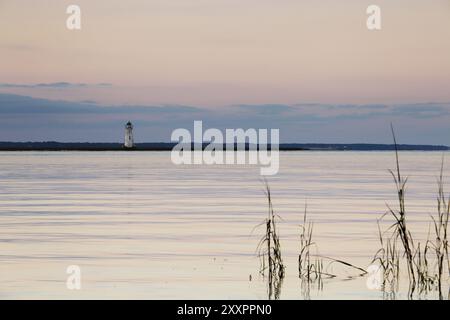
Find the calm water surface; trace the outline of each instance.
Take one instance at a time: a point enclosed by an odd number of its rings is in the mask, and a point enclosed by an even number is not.
[[[82,298],[191,299],[267,299],[265,282],[258,275],[259,263],[255,255],[256,246],[264,230],[253,228],[266,218],[267,205],[258,168],[254,166],[174,166],[168,152],[0,152],[0,299],[40,298],[63,299]],[[281,293],[281,299],[304,299],[297,275],[297,260],[299,229],[306,201],[310,219],[315,222],[314,237],[321,255],[335,257],[366,268],[378,248],[376,220],[386,211],[386,203],[395,206],[395,189],[388,169],[395,166],[393,152],[282,152],[280,174],[267,178],[272,190],[275,209],[283,220],[279,224],[283,255],[287,270]],[[410,225],[416,238],[425,238],[429,228],[429,215],[435,212],[436,183],[442,152],[401,152],[400,157],[403,171],[409,178],[407,193],[407,207]],[[380,291],[367,289],[365,277],[349,281],[338,278],[324,282],[323,290],[311,290],[311,299],[355,299],[382,298]],[[82,270],[82,290],[73,291],[66,289],[66,267],[77,264]]]

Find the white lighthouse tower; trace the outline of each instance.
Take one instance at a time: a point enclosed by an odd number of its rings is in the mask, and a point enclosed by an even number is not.
[[[134,148],[133,131],[133,126],[131,122],[129,121],[125,126],[125,139],[124,146],[126,149],[130,149]]]

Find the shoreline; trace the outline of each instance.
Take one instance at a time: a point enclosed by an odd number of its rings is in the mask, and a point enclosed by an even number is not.
[[[178,143],[137,143],[135,147],[127,150],[121,143],[76,143],[54,142],[0,142],[0,151],[87,151],[123,151],[127,152],[132,151],[171,151]],[[391,144],[364,144],[360,143],[348,144],[307,143],[283,143],[279,145],[279,151],[395,151],[395,145]],[[397,145],[398,151],[449,151],[450,147],[442,145],[413,145],[404,144]],[[239,150],[259,149],[259,146],[251,146],[247,144]],[[217,149],[227,150],[227,145],[218,145]],[[194,150],[193,145],[186,145],[185,150]],[[228,149],[238,150],[237,146],[235,145]],[[202,149],[209,145],[204,143]],[[269,144],[266,149],[272,149]]]

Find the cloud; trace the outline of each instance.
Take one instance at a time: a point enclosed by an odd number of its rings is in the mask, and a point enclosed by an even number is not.
[[[450,104],[426,103],[428,104],[422,104],[402,105],[393,107],[392,111],[392,115],[407,116],[418,118],[430,118],[446,116],[450,115]]]
[[[115,114],[175,114],[186,113],[188,114],[202,111],[202,109],[190,106],[173,105],[157,106],[135,106],[131,105],[121,106],[101,105],[91,101],[74,102],[57,100],[51,100],[11,94],[0,94],[0,114],[4,115],[11,114],[65,114],[69,113],[74,114],[96,114],[100,115]]]
[[[263,104],[261,105],[241,105],[233,106],[238,109],[235,111],[241,111],[254,113],[262,115],[278,115],[283,113],[292,111],[293,109],[292,107],[288,105],[278,104]]]
[[[20,44],[12,43],[7,43],[9,44],[4,43],[2,44],[0,44],[0,49],[4,50],[21,51],[29,51],[37,49],[35,46],[32,46],[21,43]],[[1,0],[0,3],[1,5]]]
[[[109,87],[113,85],[109,83],[103,83],[91,84],[81,83],[59,82],[54,82],[52,83],[46,83],[28,84],[6,83],[0,83],[0,88],[26,88],[30,89],[37,88],[46,88],[61,89],[74,88],[97,87]]]
[[[37,113],[72,113],[81,114],[85,113],[108,114],[119,114],[123,113],[136,114],[158,114],[195,116],[201,114],[217,120],[224,119],[230,119],[238,117],[243,119],[262,116],[276,120],[285,120],[301,118],[328,119],[387,117],[411,117],[415,118],[428,117],[440,117],[450,115],[450,103],[423,103],[390,105],[372,104],[362,105],[346,104],[302,104],[288,105],[282,104],[234,105],[229,108],[215,109],[209,109],[192,106],[182,105],[103,105],[91,100],[75,102],[59,100],[52,100],[14,94],[0,93],[0,114]],[[37,84],[41,86],[66,87],[66,82],[54,84]]]
[[[106,105],[91,101],[67,101],[36,98],[14,94],[0,94],[0,141],[54,140],[65,141],[93,141],[102,142],[123,140],[123,124],[129,120],[133,122],[137,130],[137,139],[144,142],[169,141],[172,130],[179,128],[192,129],[194,120],[202,120],[205,128],[274,128],[280,129],[281,142],[325,142],[346,143],[357,142],[390,143],[389,123],[393,122],[399,125],[399,130],[412,140],[401,143],[450,144],[450,129],[448,125],[450,118],[450,103],[419,103],[390,105],[384,104],[323,104],[319,103],[275,104],[234,105],[222,108],[203,108],[185,105]]]

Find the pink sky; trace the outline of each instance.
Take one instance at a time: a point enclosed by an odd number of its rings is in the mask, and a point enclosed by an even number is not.
[[[90,87],[58,89],[46,88],[0,88],[2,92],[9,92],[45,98],[71,100],[91,100],[111,104],[185,104],[206,107],[216,107],[245,103],[280,103],[291,104],[305,102],[336,103],[394,103],[450,101],[450,2],[446,0],[381,0],[377,1],[351,0],[346,1],[324,0],[295,1],[291,0],[168,0],[136,1],[108,0],[102,1],[0,0],[0,83],[19,84],[60,82],[85,83],[112,83],[111,87]],[[82,31],[68,31],[65,25],[66,15],[65,10],[68,4],[78,4],[82,10]],[[378,4],[382,10],[382,31],[368,31],[366,27],[366,7],[371,4]]]

